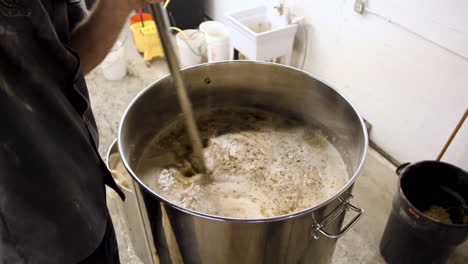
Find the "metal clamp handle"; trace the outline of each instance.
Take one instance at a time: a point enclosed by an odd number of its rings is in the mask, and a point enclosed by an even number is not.
[[[332,239],[336,239],[341,237],[347,233],[359,220],[363,216],[364,210],[353,205],[349,203],[349,199],[353,197],[352,196],[350,193],[347,200],[340,198],[341,203],[342,202],[343,206],[339,206],[332,211],[323,221],[322,223],[315,222],[315,227],[313,233],[314,239],[319,239],[319,233],[327,237]],[[336,234],[332,234],[324,230],[325,226],[326,227],[342,214],[343,212],[348,210],[352,210],[358,214],[345,226]],[[345,207],[341,210],[338,210],[343,207]]]

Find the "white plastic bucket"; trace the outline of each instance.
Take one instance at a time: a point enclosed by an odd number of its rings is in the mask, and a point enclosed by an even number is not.
[[[179,57],[180,63],[183,68],[195,65],[202,63],[203,52],[202,49],[204,41],[203,33],[197,30],[191,29],[183,30],[183,32],[179,32],[176,36],[176,40],[179,51]]]
[[[207,56],[208,62],[213,62],[217,61],[230,60],[231,56],[230,43],[229,34],[225,27],[222,23],[215,21],[207,21],[200,24],[200,29],[205,35],[205,39],[207,47]]]
[[[106,79],[111,81],[118,80],[122,79],[126,75],[127,71],[127,67],[125,57],[125,47],[126,35],[122,33],[121,35],[114,45],[112,49],[105,58],[100,65],[103,71],[103,74]]]

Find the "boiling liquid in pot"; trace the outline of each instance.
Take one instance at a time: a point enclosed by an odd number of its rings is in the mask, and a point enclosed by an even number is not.
[[[318,204],[333,196],[345,185],[349,178],[343,159],[337,150],[319,131],[279,117],[271,113],[247,108],[221,108],[197,114],[197,121],[204,146],[203,152],[209,175],[197,175],[191,167],[192,158],[190,147],[181,118],[175,121],[164,130],[148,145],[138,166],[137,173],[145,182],[151,188],[161,196],[182,207],[214,215],[242,218],[258,218],[282,215],[302,210]]]

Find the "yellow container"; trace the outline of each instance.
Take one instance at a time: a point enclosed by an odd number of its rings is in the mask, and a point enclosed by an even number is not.
[[[131,15],[130,21],[130,25],[133,36],[134,41],[138,51],[143,53],[144,60],[149,61],[156,57],[163,57],[164,55],[163,49],[161,44],[156,26],[154,21],[151,15],[146,13]]]

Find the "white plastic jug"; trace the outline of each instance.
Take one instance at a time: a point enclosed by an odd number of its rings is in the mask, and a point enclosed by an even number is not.
[[[215,21],[207,21],[200,24],[200,31],[204,33],[207,46],[207,56],[208,62],[213,62],[217,61],[230,60],[231,56],[230,41],[229,34],[225,27],[222,23]]]
[[[127,38],[125,32],[122,32],[118,39],[111,50],[102,62],[101,61],[100,67],[102,68],[104,77],[108,80],[113,80],[111,81],[119,80],[126,76],[127,70],[127,66],[125,58],[125,43]]]
[[[195,65],[202,63],[204,38],[203,33],[197,30],[191,29],[187,29],[189,30],[184,30],[176,35],[176,40],[179,51],[179,58],[182,69],[183,68]]]

